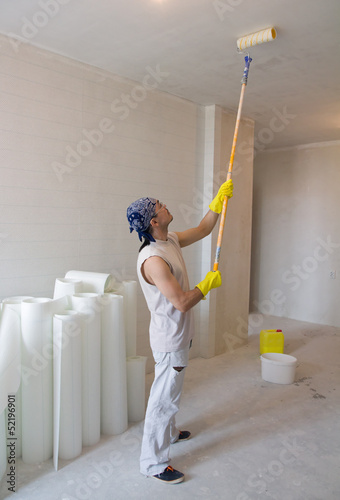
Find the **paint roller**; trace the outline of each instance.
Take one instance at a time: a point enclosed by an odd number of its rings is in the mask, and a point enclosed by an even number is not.
[[[237,41],[237,47],[239,51],[242,51],[249,47],[261,44],[270,41],[274,40],[276,37],[276,29],[272,27],[270,28],[253,33],[240,38]]]
[[[247,83],[250,64],[252,60],[249,55],[249,52],[245,57],[245,66],[241,82],[242,86],[237,115],[233,140],[227,177],[230,181],[232,172],[236,146],[240,121],[245,89]],[[242,37],[237,40],[237,48],[238,52],[243,53],[244,50],[250,47],[274,40],[276,37],[276,29],[272,27]],[[228,198],[225,195],[220,220],[219,230],[216,249],[215,260],[213,268],[213,272],[218,270],[221,249],[228,202]]]

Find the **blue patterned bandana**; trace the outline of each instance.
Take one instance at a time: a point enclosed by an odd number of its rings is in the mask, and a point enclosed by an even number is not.
[[[155,214],[155,209],[157,200],[153,198],[145,197],[146,198],[141,198],[134,202],[128,207],[127,212],[127,218],[130,225],[130,233],[134,230],[138,233],[140,241],[142,241],[142,236],[153,242],[156,240],[153,237],[148,231],[150,224],[151,220]]]

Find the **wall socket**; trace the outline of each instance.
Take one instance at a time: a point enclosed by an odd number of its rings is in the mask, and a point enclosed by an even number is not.
[[[336,279],[336,271],[330,271],[329,275],[330,279]]]

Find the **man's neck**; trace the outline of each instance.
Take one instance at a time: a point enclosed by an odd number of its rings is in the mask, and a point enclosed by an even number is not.
[[[165,229],[163,231],[158,228],[158,229],[153,232],[153,236],[156,240],[167,241],[168,237],[168,231],[169,230]]]

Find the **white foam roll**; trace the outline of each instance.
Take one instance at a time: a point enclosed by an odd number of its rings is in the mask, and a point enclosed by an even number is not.
[[[0,322],[0,345],[6,336],[11,343],[12,353],[15,355],[11,358],[7,353],[6,356],[7,364],[9,370],[6,390],[8,394],[14,395],[15,401],[15,405],[12,409],[10,416],[12,420],[14,413],[14,423],[11,419],[9,426],[8,417],[8,411],[5,409],[6,426],[8,438],[12,437],[16,437],[15,450],[15,458],[21,457],[22,451],[22,405],[21,401],[22,397],[21,384],[21,303],[23,300],[33,298],[28,296],[15,296],[7,298],[2,301],[2,308],[3,314],[2,321],[2,327]],[[6,384],[0,374],[0,393],[4,390]],[[0,347],[0,358],[2,357],[3,349],[2,344]],[[4,336],[1,332],[2,328],[6,333]],[[7,449],[7,456],[11,451]],[[12,433],[15,426],[14,436]],[[0,401],[4,398],[0,396]]]
[[[128,418],[129,422],[137,422],[143,420],[145,415],[145,373],[147,357],[139,356],[134,356],[126,358],[127,370],[127,388],[128,410]]]
[[[5,414],[4,410],[0,414],[0,483],[2,482],[1,481],[5,475],[7,466],[6,439],[5,415]]]
[[[21,306],[22,354],[22,368],[21,372],[22,388],[22,457],[24,462],[30,464],[39,463],[52,457],[53,445],[53,413],[52,408],[53,400],[52,396],[53,390],[53,353],[52,320],[53,314],[64,311],[66,303],[64,299],[52,300],[48,298],[33,298],[23,300]]]
[[[83,271],[71,270],[66,273],[65,278],[70,278],[74,279],[81,280],[83,284],[83,292],[101,293],[108,292],[112,291],[114,286],[114,280],[111,274]]]
[[[64,296],[51,300],[51,312],[52,316],[51,321],[53,320],[53,315],[56,314],[60,313],[66,310],[70,309],[70,302],[68,297],[67,296]]]
[[[114,435],[123,433],[128,428],[127,401],[126,356],[124,320],[124,307],[123,296],[111,294],[106,294],[102,297],[105,301],[102,312],[102,336],[101,359],[101,432],[104,434]]]
[[[72,309],[83,313],[82,318],[82,442],[83,446],[91,446],[97,443],[100,439],[100,422],[101,360],[101,311],[103,307],[101,303],[101,296],[94,293],[80,293],[72,296],[71,299]]]
[[[123,295],[124,299],[124,313],[125,325],[126,347],[126,353],[127,357],[136,356],[137,336],[137,282],[132,280],[126,280],[118,285],[117,293]]]
[[[82,281],[78,279],[66,278],[57,278],[55,282],[54,293],[54,299],[75,294],[75,293],[79,293],[83,291],[82,286]]]
[[[275,28],[271,27],[242,37],[237,40],[237,47],[239,50],[243,50],[252,46],[264,43],[270,41],[274,40],[276,37],[276,32]]]
[[[22,427],[22,453],[23,461],[27,463],[38,463],[50,458],[52,454],[52,355],[51,351],[52,339],[52,328],[51,299],[47,298],[25,299],[22,304],[22,412],[23,416]]]
[[[7,400],[8,394],[15,394],[19,388],[21,373],[20,369],[21,361],[21,329],[20,325],[21,307],[21,302],[13,301],[9,299],[5,299],[2,304],[2,312],[0,322],[0,414],[7,406]]]
[[[15,304],[21,304],[22,301],[25,300],[33,298],[32,296],[11,296],[13,297],[8,297],[4,299],[3,298],[2,304],[6,303]]]
[[[53,367],[53,455],[54,468],[58,470],[58,458],[68,460],[73,459],[80,455],[82,450],[82,414],[81,391],[81,344],[82,340],[81,317],[76,311],[65,311],[64,313],[54,315],[53,320],[53,342],[55,351]]]

